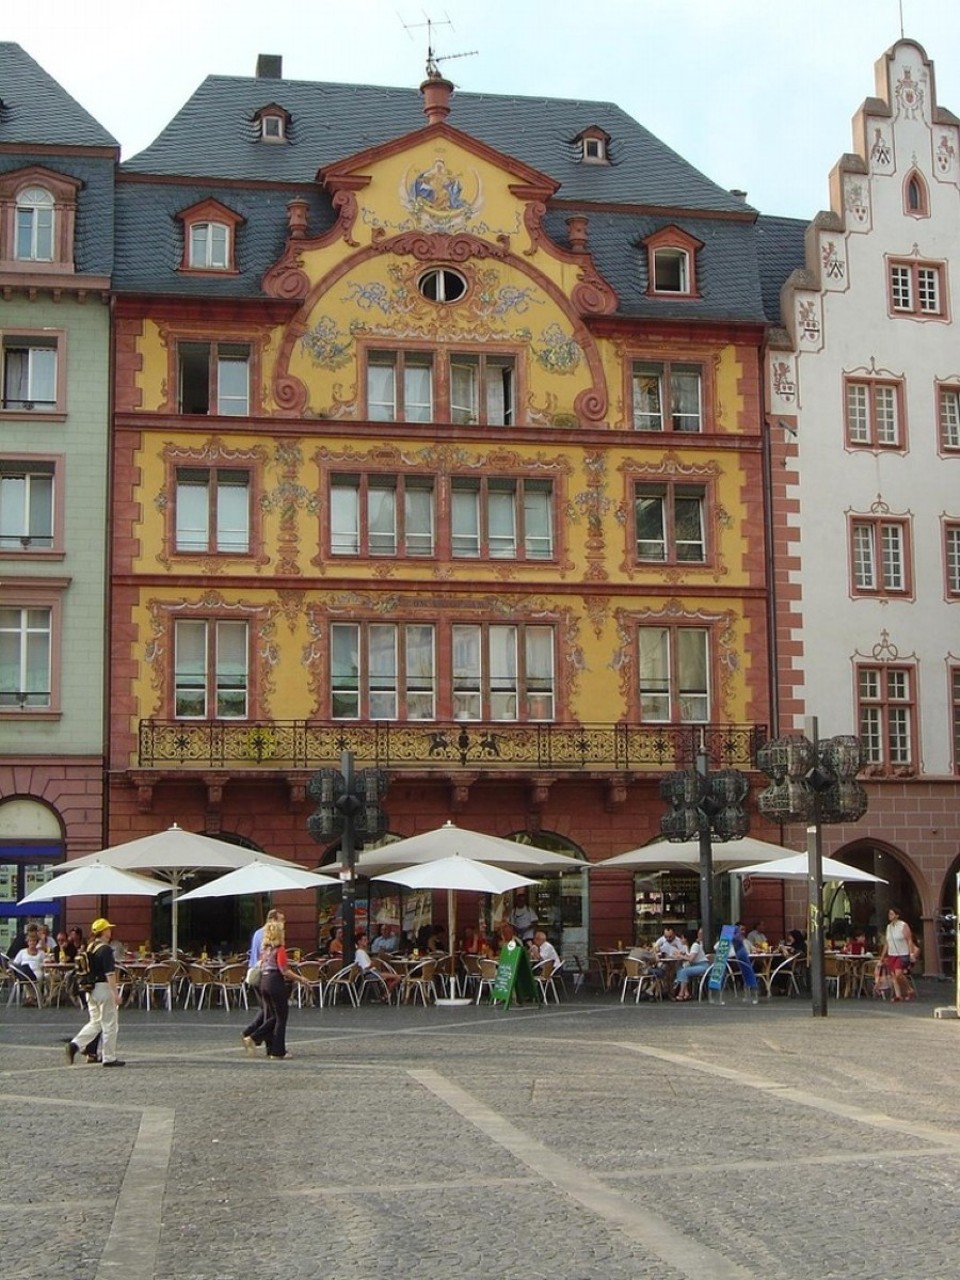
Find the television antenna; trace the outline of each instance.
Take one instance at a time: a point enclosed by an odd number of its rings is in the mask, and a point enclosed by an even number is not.
[[[477,55],[477,50],[467,51],[438,56],[435,52],[433,31],[436,27],[447,26],[454,30],[453,24],[446,12],[443,20],[433,20],[424,13],[424,22],[414,23],[406,23],[398,13],[399,20],[411,39],[413,30],[426,28],[428,35],[428,44],[426,64],[426,74],[429,79],[440,79],[442,74],[438,64],[445,61]]]

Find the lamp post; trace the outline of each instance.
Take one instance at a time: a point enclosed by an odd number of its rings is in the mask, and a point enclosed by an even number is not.
[[[867,810],[868,800],[865,790],[855,779],[863,763],[862,744],[858,737],[846,735],[820,740],[818,717],[808,717],[805,721],[806,736],[795,735],[769,740],[757,753],[757,765],[772,781],[758,798],[758,809],[779,823],[801,821],[807,824],[807,848],[808,948],[813,1016],[825,1017],[827,1013],[824,948],[822,873],[822,824],[858,821]]]
[[[339,835],[341,839],[341,916],[343,924],[343,964],[352,963],[355,952],[354,935],[355,929],[356,879],[355,868],[356,840],[374,840],[383,835],[388,827],[388,816],[379,803],[389,787],[389,775],[381,770],[370,769],[354,774],[354,753],[343,751],[340,770],[324,769],[315,772],[308,781],[307,791],[318,807],[307,821],[308,832],[315,841],[322,842]]]
[[[706,949],[712,947],[714,940],[712,843],[714,838],[723,841],[741,838],[749,830],[749,817],[742,805],[750,789],[747,778],[740,770],[730,769],[711,773],[705,743],[701,735],[694,769],[674,772],[663,779],[660,785],[661,796],[670,803],[671,809],[661,818],[661,832],[666,838],[679,842],[697,838],[699,843],[700,920]]]

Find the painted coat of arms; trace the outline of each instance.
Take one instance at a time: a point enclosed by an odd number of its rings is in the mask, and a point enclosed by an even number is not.
[[[438,157],[427,169],[410,168],[404,178],[400,192],[401,202],[411,215],[418,226],[429,231],[454,232],[464,230],[481,209],[483,202],[480,178],[475,171],[466,179],[462,173],[450,169],[442,158]]]

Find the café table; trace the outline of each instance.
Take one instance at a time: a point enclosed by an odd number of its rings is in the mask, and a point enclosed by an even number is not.
[[[599,967],[603,989],[608,992],[623,978],[625,960],[630,954],[629,949],[607,949],[592,953]]]
[[[41,984],[44,1002],[49,1005],[55,1004],[59,1007],[64,996],[77,1005],[81,1003],[75,987],[74,978],[76,967],[74,963],[45,960],[43,967],[43,973]]]
[[[864,977],[875,960],[873,953],[864,953],[857,955],[844,952],[826,951],[824,956],[837,966],[838,998],[850,998],[860,995],[863,989]]]

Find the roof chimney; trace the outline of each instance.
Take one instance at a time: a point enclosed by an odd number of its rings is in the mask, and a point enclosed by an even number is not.
[[[282,56],[274,55],[260,54],[257,59],[256,70],[256,79],[282,79]]]
[[[420,86],[424,112],[430,124],[440,124],[450,114],[450,98],[454,89],[454,84],[438,75],[428,77]]]
[[[738,189],[730,189],[730,194],[741,201],[746,203],[748,193],[744,190]]]

